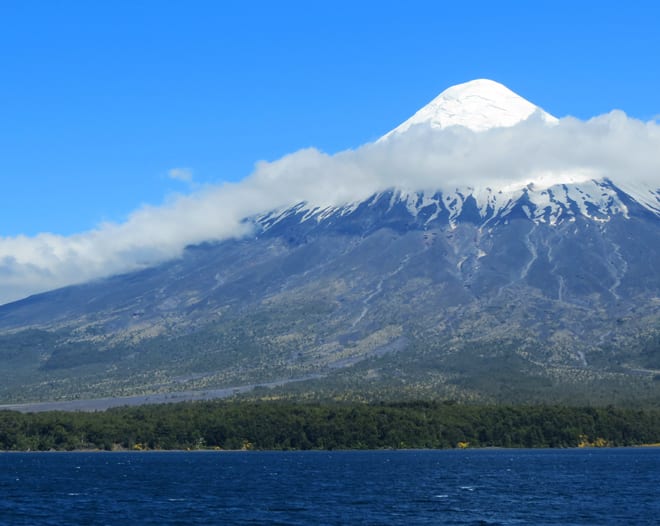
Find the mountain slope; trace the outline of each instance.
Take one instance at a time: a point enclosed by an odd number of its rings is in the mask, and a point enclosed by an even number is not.
[[[302,221],[307,212],[295,209],[252,239],[191,247],[182,259],[148,270],[42,295],[0,308],[0,327],[3,331],[3,359],[17,367],[5,368],[5,398],[16,397],[19,386],[24,397],[115,395],[227,386],[317,376],[334,386],[359,373],[370,377],[374,389],[385,389],[393,381],[417,382],[419,390],[455,396],[499,397],[504,385],[518,396],[517,385],[530,376],[546,381],[553,397],[569,385],[584,398],[583,385],[630,383],[632,390],[652,388],[660,365],[653,343],[660,328],[660,278],[654,267],[659,259],[660,236],[656,219],[648,214],[618,216],[601,223],[581,216],[558,224],[536,223],[520,212],[490,227],[461,215],[455,223],[440,215],[430,221],[423,214],[411,215],[407,200],[387,192],[343,215],[340,210],[320,221]],[[496,360],[503,376],[488,388],[478,386],[493,379],[481,369],[484,360]],[[33,342],[27,355],[6,352],[14,340]],[[502,352],[508,353],[502,362],[495,359]]]
[[[424,192],[392,188],[359,201],[321,208],[302,203],[247,218],[254,226],[250,237],[189,247],[181,258],[148,269],[51,292],[0,307],[0,400],[10,401],[155,393],[298,380],[282,389],[305,396],[436,397],[491,401],[660,402],[660,194],[653,187],[627,192],[612,180],[574,173],[541,177],[525,184],[497,188],[472,185]],[[526,118],[525,111],[511,113],[511,118]],[[510,125],[494,119],[491,126]]]

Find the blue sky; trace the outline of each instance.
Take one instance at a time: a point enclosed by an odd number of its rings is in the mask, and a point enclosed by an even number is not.
[[[545,150],[542,169],[553,168],[557,160],[590,174],[629,173],[629,187],[660,188],[660,126],[645,124],[660,116],[660,9],[655,2],[555,1],[442,2],[438,1],[171,1],[139,0],[110,2],[3,0],[0,5],[0,144],[2,179],[0,198],[0,304],[37,292],[141,267],[179,255],[187,244],[243,234],[242,217],[303,200],[335,204],[400,180],[401,173],[414,171],[420,155],[434,156],[419,143],[401,141],[390,151],[360,148],[400,124],[446,88],[480,77],[494,79],[558,117],[571,115],[551,138],[546,130],[520,129],[507,147],[514,151],[520,142]],[[461,169],[452,155],[428,161],[433,173],[407,173],[416,182]],[[523,171],[538,161],[537,153],[499,157],[507,174]],[[494,148],[484,139],[474,159],[490,167]],[[607,114],[614,109],[623,109],[630,118]],[[584,121],[604,114],[594,125]],[[392,153],[398,164],[387,165]],[[434,135],[428,144],[445,139]]]
[[[442,2],[432,1],[380,2],[130,1],[99,2],[7,0],[0,4],[0,109],[0,147],[3,173],[0,200],[0,236],[49,232],[67,235],[91,229],[103,221],[121,221],[142,204],[158,205],[174,193],[190,192],[196,185],[243,179],[259,160],[272,160],[309,145],[331,154],[373,140],[400,123],[446,87],[481,76],[494,79],[554,114],[587,118],[617,108],[646,121],[660,113],[660,10],[654,2]],[[190,168],[194,183],[170,179],[168,172],[174,168]]]

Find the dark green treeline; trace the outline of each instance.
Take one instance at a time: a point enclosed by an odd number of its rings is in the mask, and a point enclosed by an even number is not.
[[[96,413],[51,412],[28,414],[6,411],[0,412],[0,450],[149,449],[352,449],[403,448],[626,446],[660,442],[660,409],[637,410],[614,408],[582,408],[551,406],[471,406],[438,402],[371,404],[308,404],[284,402],[244,402],[236,403],[219,401],[118,408]]]

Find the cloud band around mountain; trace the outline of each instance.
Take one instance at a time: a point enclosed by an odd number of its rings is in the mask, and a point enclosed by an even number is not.
[[[510,128],[499,128],[477,133],[461,127],[434,129],[421,125],[412,127],[405,133],[330,156],[313,148],[304,149],[273,162],[259,162],[253,173],[240,182],[206,186],[189,195],[180,196],[160,206],[146,206],[137,210],[123,223],[105,223],[90,231],[70,236],[45,233],[32,237],[20,236],[0,238],[0,303],[6,303],[34,293],[148,266],[179,256],[187,245],[247,235],[251,228],[244,218],[305,201],[311,206],[327,207],[362,200],[377,192],[396,187],[409,191],[453,191],[457,188],[497,188],[521,186],[533,182],[544,185],[573,183],[585,178],[608,178],[625,191],[641,199],[657,200],[660,184],[660,124],[629,119],[623,112],[615,111],[585,122],[566,117],[553,126],[534,116]]]

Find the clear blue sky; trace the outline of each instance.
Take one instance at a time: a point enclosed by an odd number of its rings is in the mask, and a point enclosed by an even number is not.
[[[0,236],[31,235],[44,231],[67,235],[88,230],[104,220],[120,222],[143,203],[158,205],[173,193],[191,192],[196,185],[238,180],[248,175],[258,159],[273,160],[309,145],[331,153],[371,141],[393,128],[448,86],[476,78],[495,79],[556,116],[572,115],[584,119],[618,108],[645,121],[660,115],[660,9],[656,2],[558,1],[519,2],[363,1],[116,1],[109,2],[5,0],[0,3],[0,139],[2,190],[0,194]],[[190,168],[193,184],[169,178],[172,168]]]

